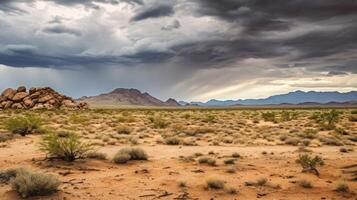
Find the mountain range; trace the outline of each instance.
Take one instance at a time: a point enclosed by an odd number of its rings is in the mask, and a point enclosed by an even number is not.
[[[217,100],[213,99],[206,102],[193,102],[189,103],[190,105],[207,106],[224,106],[245,105],[247,106],[252,105],[267,105],[290,104],[304,104],[308,103],[325,104],[332,102],[340,103],[345,102],[357,101],[357,91],[353,91],[345,93],[335,92],[320,92],[312,91],[306,92],[298,90],[298,91],[291,92],[284,94],[277,95],[271,96],[267,98],[255,99],[249,99],[227,100]],[[187,102],[180,102],[181,104],[185,104]]]
[[[136,89],[117,88],[112,91],[108,93],[101,94],[97,96],[93,96],[89,97],[85,96],[77,100],[84,101],[95,107],[106,106],[106,107],[117,106],[127,105],[146,106],[181,106],[176,100],[171,98],[166,101],[162,101],[152,96],[148,93],[143,93]]]
[[[95,107],[99,107],[103,106],[107,107],[128,105],[139,106],[249,106],[272,105],[298,105],[307,106],[323,104],[328,105],[342,105],[345,103],[349,105],[353,105],[357,104],[357,91],[353,91],[344,93],[336,92],[319,92],[313,91],[305,92],[300,90],[283,94],[270,96],[270,97],[258,99],[249,99],[227,100],[219,100],[213,99],[206,102],[187,102],[183,101],[177,102],[175,99],[171,98],[166,101],[161,100],[152,96],[146,92],[143,93],[136,89],[117,88],[108,93],[101,94],[97,96],[85,97],[78,99],[80,101],[84,101]]]

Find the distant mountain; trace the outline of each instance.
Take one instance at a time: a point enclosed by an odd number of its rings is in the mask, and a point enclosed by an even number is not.
[[[93,106],[118,106],[127,105],[148,106],[180,106],[180,104],[175,100],[171,98],[164,102],[154,97],[147,93],[143,93],[140,91],[136,89],[117,88],[112,91],[112,92],[89,97],[85,96],[77,100],[86,102]]]
[[[338,103],[354,101],[357,101],[357,91],[353,91],[345,93],[335,92],[319,92],[311,91],[307,92],[301,91],[297,91],[284,94],[271,96],[267,98],[257,99],[252,99],[226,100],[222,101],[213,99],[206,102],[205,103],[201,102],[193,102],[189,103],[201,106],[222,106],[245,105],[267,105],[288,104],[303,104],[307,102],[312,103],[322,104],[326,104],[331,102]]]

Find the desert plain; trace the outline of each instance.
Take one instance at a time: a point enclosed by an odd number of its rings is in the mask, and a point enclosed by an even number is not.
[[[311,108],[307,109],[277,108],[191,108],[141,108],[93,109],[78,111],[54,110],[4,110],[0,112],[0,200],[31,199],[73,200],[116,199],[218,199],[259,199],[280,200],[297,199],[336,199],[357,200],[357,109],[347,109]],[[50,174],[57,179],[58,188],[53,192],[43,195],[23,195],[14,189],[14,181],[6,176],[9,170],[19,168],[40,173]],[[47,134],[55,134],[65,136],[69,133],[75,134],[78,144],[85,144],[89,149],[72,160],[57,157],[42,148]],[[34,121],[35,125],[25,134],[20,135],[16,128],[20,119]],[[125,159],[118,151],[131,148],[139,152],[143,159]]]

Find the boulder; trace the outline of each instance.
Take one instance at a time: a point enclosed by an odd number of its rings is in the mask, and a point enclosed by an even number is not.
[[[20,103],[15,103],[13,104],[12,104],[11,108],[14,109],[22,109],[25,107]]]
[[[52,99],[53,97],[50,95],[46,95],[41,97],[40,97],[38,101],[39,103],[43,103],[48,101]]]
[[[19,92],[15,94],[12,99],[14,102],[19,102],[24,99],[24,98],[28,96],[28,93],[24,92]]]
[[[34,87],[32,87],[29,89],[29,93],[32,94],[36,92],[38,90]]]
[[[12,101],[4,101],[6,102],[2,102],[5,103],[3,108],[6,109],[12,108],[11,107],[13,103]]]
[[[32,108],[33,107],[35,103],[30,99],[27,99],[23,101],[25,103],[23,104],[30,108]]]
[[[12,89],[13,88],[9,88],[3,91],[1,96],[7,99],[12,99],[12,97],[16,94],[16,90]]]
[[[72,110],[83,109],[89,109],[88,104],[84,102],[77,102],[71,98],[64,95],[60,94],[51,88],[50,87],[36,88],[32,87],[27,94],[26,89],[23,85],[16,90],[9,88],[4,91],[0,97],[0,109],[35,109],[33,110],[42,109],[68,109]]]
[[[26,87],[25,86],[21,86],[17,88],[17,92],[26,92]]]

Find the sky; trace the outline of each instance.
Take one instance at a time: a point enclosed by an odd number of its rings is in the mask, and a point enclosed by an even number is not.
[[[75,97],[90,96],[108,92],[115,88],[136,88],[164,100],[172,97],[178,100],[195,101],[206,101],[210,99],[234,99],[257,98],[298,90],[309,91],[336,91],[345,92],[357,89],[357,0],[186,0],[0,0],[0,90],[21,85],[30,86],[50,86],[67,95]]]

